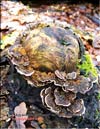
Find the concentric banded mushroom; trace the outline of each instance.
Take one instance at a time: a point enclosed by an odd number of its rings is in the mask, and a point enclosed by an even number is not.
[[[41,94],[42,101],[43,103],[47,108],[48,109],[54,113],[55,113],[61,117],[71,118],[73,116],[80,116],[85,113],[85,109],[83,100],[81,99],[76,99],[76,94],[72,92],[68,91],[70,92],[65,93],[61,88],[60,86],[58,89],[58,87],[54,89],[50,87],[47,88],[42,90],[40,96]]]
[[[76,99],[76,96],[78,92],[84,94],[87,92],[92,88],[95,78],[90,72],[87,77],[81,74],[80,70],[77,65],[77,64],[82,58],[85,53],[84,47],[81,40],[69,29],[67,28],[62,28],[58,26],[50,26],[46,25],[41,27],[37,25],[37,28],[35,25],[34,29],[29,29],[20,35],[17,39],[14,45],[9,48],[8,51],[8,57],[11,61],[12,63],[15,67],[18,73],[19,73],[32,85],[37,87],[44,86],[48,86],[42,90],[40,95],[42,99],[43,104],[45,105],[47,109],[55,113],[61,117],[65,117],[70,118],[73,116],[79,116],[85,113],[85,109],[83,100],[81,99]]]
[[[9,57],[19,73],[25,76],[28,81],[29,81],[37,87],[39,86],[43,86],[48,83],[53,82],[57,82],[59,79],[63,81],[67,81],[66,80],[63,76],[67,76],[65,75],[70,72],[76,71],[76,65],[78,61],[82,54],[82,44],[79,39],[71,30],[62,28],[61,27],[57,27],[51,26],[53,27],[46,26],[44,27],[38,27],[32,30],[30,30],[26,31],[23,35],[18,38],[15,43],[9,50]],[[60,80],[58,84],[62,86],[62,82]],[[84,54],[84,50],[83,48],[83,52]]]
[[[80,93],[84,94],[90,90],[93,86],[94,81],[95,83],[96,78],[92,76],[91,75],[91,74],[87,77],[80,75],[77,76],[76,79],[67,79],[66,83],[64,85],[63,89],[66,93],[66,91],[70,91],[76,93],[80,92]]]

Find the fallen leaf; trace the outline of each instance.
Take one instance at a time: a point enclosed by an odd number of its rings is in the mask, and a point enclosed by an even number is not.
[[[27,120],[28,116],[26,115],[27,111],[26,104],[23,102],[22,102],[17,106],[16,106],[14,110],[16,123],[18,128],[21,129],[25,129],[25,124],[23,123]]]

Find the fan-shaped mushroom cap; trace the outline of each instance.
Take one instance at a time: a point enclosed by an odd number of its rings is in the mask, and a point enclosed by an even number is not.
[[[74,101],[71,106],[68,107],[68,111],[72,112],[73,114],[74,115],[79,116],[85,113],[84,101],[82,99],[78,99]]]
[[[41,92],[41,96],[43,104],[50,110],[55,113],[59,113],[60,108],[56,105],[54,101],[53,102],[54,97],[52,93],[52,90],[50,86],[49,88],[45,89],[44,88]]]
[[[84,94],[90,90],[93,86],[93,84],[95,81],[97,79],[90,74],[88,77],[86,77],[82,75],[79,75],[75,78],[77,79],[71,79],[67,80],[65,84],[64,83],[65,87],[64,85],[63,89],[66,93],[66,91],[71,91],[75,93],[79,92],[83,94]]]
[[[76,98],[76,94],[72,92],[64,92],[59,89],[61,88],[57,88],[54,90],[54,94],[55,100],[56,105],[62,106],[66,106],[66,107],[72,104],[70,103]]]
[[[43,104],[47,107],[47,109],[53,112],[54,113],[55,113],[61,117],[71,118],[73,116],[79,116],[85,113],[85,109],[83,100],[81,99],[76,99],[76,94],[68,91],[67,93],[62,90],[60,86],[59,88],[57,87],[53,89],[50,87],[47,88],[42,90],[40,95],[41,95],[42,100]]]

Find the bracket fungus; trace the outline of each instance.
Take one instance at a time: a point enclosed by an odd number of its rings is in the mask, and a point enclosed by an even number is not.
[[[82,99],[76,99],[76,94],[72,92],[68,91],[66,92],[65,93],[61,87],[55,87],[54,89],[50,87],[47,88],[42,90],[40,95],[41,95],[42,100],[43,104],[47,107],[47,109],[53,112],[54,113],[55,113],[61,117],[71,118],[73,116],[80,116],[85,113],[85,108],[84,103]]]
[[[83,114],[84,114],[85,110],[84,101],[81,99],[77,99],[76,97],[78,92],[84,94],[92,88],[95,78],[92,74],[90,69],[90,73],[86,76],[79,71],[81,71],[77,64],[81,62],[81,60],[85,54],[85,51],[84,46],[80,38],[72,31],[68,28],[63,28],[56,25],[40,25],[42,24],[35,26],[34,29],[29,28],[17,38],[15,44],[8,49],[8,57],[11,61],[12,63],[15,67],[18,73],[20,73],[28,82],[29,83],[39,88],[41,86],[45,86],[42,90],[40,94],[43,104],[51,111],[55,113],[61,117],[65,117],[70,118],[73,116],[79,116]]]
[[[8,53],[9,57],[11,61],[15,66],[15,67],[20,74],[24,75],[24,77],[34,85],[37,87],[42,86],[43,86],[48,83],[52,82],[56,82],[59,81],[59,85],[61,85],[59,79],[61,80],[60,76],[66,76],[66,73],[76,71],[77,68],[76,65],[78,61],[78,60],[84,52],[83,47],[83,45],[79,38],[69,29],[68,28],[66,29],[59,27],[52,26],[48,26],[38,27],[38,26],[33,29],[34,30],[29,30],[29,29],[19,36],[14,45],[9,48]],[[64,81],[67,80],[63,78],[62,80]]]

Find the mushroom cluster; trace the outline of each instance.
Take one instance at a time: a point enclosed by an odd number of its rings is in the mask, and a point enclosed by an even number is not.
[[[78,60],[84,52],[83,51],[82,44],[75,34],[69,29],[68,28],[66,29],[60,27],[48,26],[38,27],[38,26],[32,30],[28,30],[23,33],[16,41],[14,45],[9,48],[8,54],[11,61],[15,66],[15,67],[19,73],[26,77],[26,79],[34,85],[38,87],[40,86],[44,86],[47,83],[53,82],[54,81],[59,83],[59,85],[62,85],[62,81],[59,81],[59,77],[61,80],[65,80],[64,77],[66,73],[69,73],[77,70],[76,65],[78,61]]]
[[[49,110],[55,113],[61,117],[65,117],[69,118],[73,116],[79,116],[83,114],[84,114],[85,110],[84,101],[81,99],[77,99],[77,93],[79,92],[83,94],[84,94],[92,88],[95,79],[90,72],[87,77],[83,76],[77,66],[77,64],[81,59],[83,56],[85,52],[83,44],[79,37],[75,34],[68,28],[63,28],[58,26],[52,25],[51,26],[47,25],[38,25],[32,29],[28,29],[18,37],[14,45],[9,48],[8,52],[8,56],[11,61],[15,67],[18,73],[19,73],[32,85],[38,87],[43,86],[47,86],[47,88],[44,87],[40,95],[43,103],[47,108]]]
[[[53,89],[50,87],[47,88],[42,90],[41,95],[42,100],[43,104],[47,107],[47,109],[53,112],[54,113],[55,113],[61,117],[71,118],[73,116],[79,116],[83,114],[84,114],[85,110],[84,103],[82,99],[76,99],[76,94],[72,92],[69,91],[65,92],[60,88],[62,87],[58,87],[54,89]]]
[[[40,96],[41,94],[42,101],[43,103],[47,108],[49,110],[61,117],[71,118],[73,116],[80,116],[84,114],[85,113],[85,109],[84,102],[82,99],[78,99],[77,97],[77,93],[79,92],[83,94],[84,94],[92,88],[94,80],[96,80],[91,76],[90,76],[87,78],[81,75],[80,76],[78,75],[74,76],[72,75],[76,73],[74,72],[75,73],[71,72],[73,73],[68,73],[67,76],[68,78],[66,80],[66,84],[62,85],[61,87],[56,85],[57,84],[52,85],[51,87],[45,88],[42,90]]]

